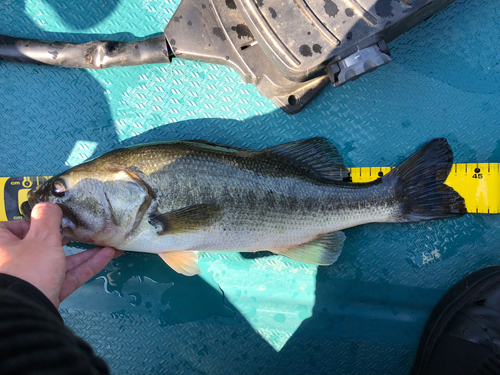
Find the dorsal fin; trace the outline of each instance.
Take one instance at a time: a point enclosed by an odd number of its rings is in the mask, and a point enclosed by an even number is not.
[[[349,177],[349,172],[338,149],[327,139],[322,137],[317,137],[309,139],[297,141],[266,148],[259,151],[258,154],[264,154],[296,167],[303,169],[316,178],[341,181]]]
[[[199,140],[192,139],[188,140],[184,140],[179,142],[188,143],[193,143],[201,147],[203,147],[220,151],[231,152],[251,152],[252,150],[237,147],[233,146],[229,146],[212,142],[210,142],[203,140]]]

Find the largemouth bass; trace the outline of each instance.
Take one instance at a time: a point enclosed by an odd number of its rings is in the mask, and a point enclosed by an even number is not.
[[[463,198],[450,187],[444,184],[453,163],[453,154],[445,138],[432,140],[391,172],[371,183],[353,183],[348,181],[348,171],[338,150],[326,138],[311,138],[254,151],[199,141],[179,141],[148,144],[113,151],[61,173],[29,192],[28,201],[22,207],[23,213],[29,220],[31,208],[38,202],[54,202],[60,206],[64,214],[61,231],[66,239],[132,251],[157,253],[176,271],[186,275],[199,273],[197,251],[220,251],[253,252],[265,250],[310,264],[331,265],[340,255],[345,238],[342,229],[373,222],[408,222],[456,217],[467,213]]]

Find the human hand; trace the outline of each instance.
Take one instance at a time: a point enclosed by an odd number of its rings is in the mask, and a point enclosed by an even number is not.
[[[57,308],[62,301],[105,267],[110,260],[122,254],[124,252],[110,247],[99,248],[99,247],[66,257],[62,245],[60,230],[62,211],[55,203],[38,203],[31,212],[31,223],[26,221],[0,222],[0,272],[20,278],[30,283],[42,291]]]

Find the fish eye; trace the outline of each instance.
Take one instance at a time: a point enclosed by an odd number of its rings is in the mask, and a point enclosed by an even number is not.
[[[53,182],[52,187],[52,192],[57,196],[64,196],[64,195],[66,191],[66,186],[63,180],[57,180]]]

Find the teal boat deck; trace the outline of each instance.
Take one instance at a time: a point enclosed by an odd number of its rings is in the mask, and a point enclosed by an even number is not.
[[[60,305],[65,322],[106,360],[115,374],[405,374],[410,369],[423,326],[434,305],[450,286],[475,269],[498,263],[500,251],[500,215],[469,214],[459,219],[411,224],[375,224],[349,229],[342,256],[333,266],[316,268],[270,254],[203,254],[200,263],[202,275],[189,278],[175,273],[156,255],[126,253]],[[458,0],[389,45],[394,60],[388,65],[340,88],[327,87],[299,115],[286,115],[230,68],[175,59],[170,65],[154,65],[91,71],[0,62],[1,176],[49,175],[115,148],[157,140],[198,139],[255,149],[319,135],[329,138],[340,149],[348,166],[394,166],[433,137],[447,137],[455,153],[455,162],[500,162],[500,8],[496,1]],[[176,0],[0,0],[0,34],[40,39],[84,42],[99,39],[133,40],[162,32],[180,2]]]

